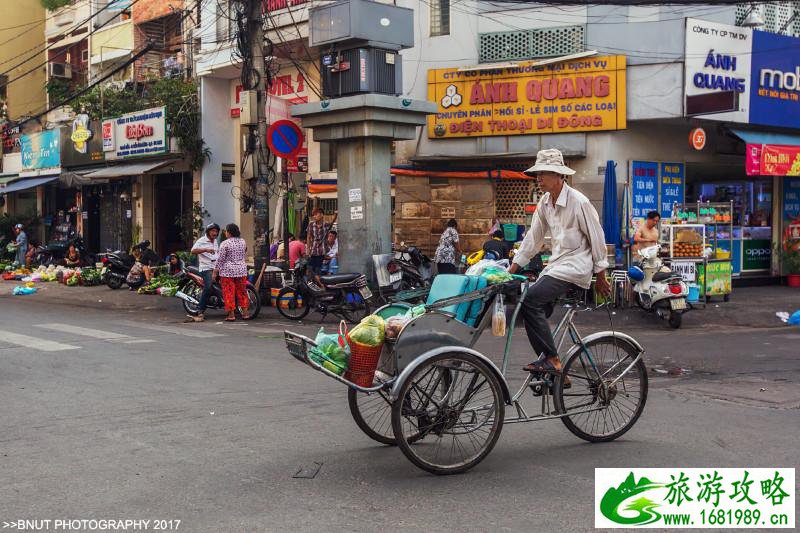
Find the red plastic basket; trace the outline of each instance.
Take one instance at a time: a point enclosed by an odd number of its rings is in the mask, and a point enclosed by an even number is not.
[[[372,387],[375,372],[382,352],[383,344],[374,347],[363,345],[351,340],[348,335],[347,339],[350,347],[350,358],[347,371],[345,378],[353,383],[363,387]]]

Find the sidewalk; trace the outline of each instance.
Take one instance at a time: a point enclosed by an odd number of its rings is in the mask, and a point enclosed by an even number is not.
[[[692,329],[723,326],[728,327],[770,328],[786,326],[774,314],[780,311],[794,312],[800,309],[800,290],[779,286],[736,288],[729,302],[716,301],[709,303],[707,307],[691,311],[684,316],[683,328]],[[184,314],[180,300],[154,295],[140,295],[127,289],[113,290],[104,285],[93,287],[70,287],[54,282],[36,284],[38,291],[35,295],[13,296],[11,290],[21,282],[0,281],[0,310],[14,302],[29,300],[45,301],[51,304],[80,308],[86,307],[121,312],[159,311],[171,314]],[[657,320],[653,314],[646,313],[637,308],[612,309],[614,325],[619,328],[634,329],[661,327],[667,328],[666,322]],[[601,310],[597,312],[580,313],[579,323],[604,328],[608,323],[607,311]],[[280,319],[280,315],[265,305],[257,321]],[[314,323],[318,315],[311,314],[310,322]]]

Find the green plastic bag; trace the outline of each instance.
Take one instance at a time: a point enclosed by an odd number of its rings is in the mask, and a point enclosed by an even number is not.
[[[506,270],[501,268],[493,267],[488,267],[482,272],[481,276],[485,278],[489,284],[494,284],[501,283],[509,281],[513,278],[511,274]]]
[[[347,366],[347,355],[345,351],[339,343],[339,334],[325,334],[324,329],[321,327],[315,339],[316,347],[310,351],[309,356],[313,361],[327,369],[339,375],[343,374]]]
[[[369,315],[363,319],[360,323],[351,330],[349,334],[349,339],[359,344],[374,347],[379,346],[384,343],[385,331],[385,322],[379,315]]]

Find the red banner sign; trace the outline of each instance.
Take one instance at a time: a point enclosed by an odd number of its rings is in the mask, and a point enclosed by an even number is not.
[[[760,170],[762,175],[791,176],[800,176],[800,146],[763,145],[761,152],[761,166]]]
[[[746,147],[745,161],[746,167],[746,174],[749,176],[756,176],[761,175],[761,159],[762,145],[758,144],[747,144]]]

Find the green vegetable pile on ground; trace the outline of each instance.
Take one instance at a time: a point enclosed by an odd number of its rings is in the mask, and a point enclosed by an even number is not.
[[[170,291],[173,289],[177,290],[179,282],[178,278],[168,274],[161,274],[153,277],[147,285],[140,287],[137,291],[138,294],[159,294],[159,289],[169,289]]]

